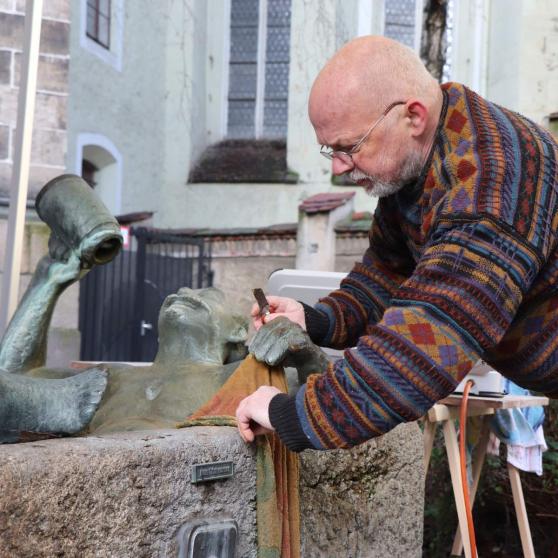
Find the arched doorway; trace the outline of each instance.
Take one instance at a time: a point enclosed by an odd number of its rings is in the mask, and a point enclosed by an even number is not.
[[[121,213],[122,207],[121,193],[122,187],[122,167],[120,154],[112,142],[105,137],[97,134],[79,134],[78,141],[76,163],[76,173],[80,175],[91,185],[112,214],[117,215]]]

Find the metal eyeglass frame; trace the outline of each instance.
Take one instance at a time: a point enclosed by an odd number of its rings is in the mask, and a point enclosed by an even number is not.
[[[362,138],[356,142],[349,151],[338,150],[334,150],[330,147],[326,145],[321,145],[320,153],[329,160],[333,160],[334,158],[338,158],[343,162],[347,164],[353,164],[352,156],[359,150],[375,128],[376,128],[392,109],[396,106],[406,104],[407,101],[397,101],[390,104],[383,112],[380,116],[369,128]]]

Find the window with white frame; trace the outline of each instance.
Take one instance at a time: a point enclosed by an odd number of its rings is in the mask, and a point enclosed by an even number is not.
[[[111,15],[111,0],[87,0],[87,13],[86,32],[87,36],[105,48],[110,49],[110,37]]]
[[[80,12],[80,46],[113,67],[119,72],[122,68],[122,50],[124,15],[124,0],[79,0]]]
[[[227,134],[229,138],[247,139],[274,138],[285,138],[287,131],[287,112],[290,36],[291,0],[231,0],[230,47]]]

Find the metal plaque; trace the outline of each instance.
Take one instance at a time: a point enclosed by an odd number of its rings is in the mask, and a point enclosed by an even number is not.
[[[234,472],[234,463],[231,461],[219,461],[221,462],[216,462],[200,464],[196,464],[192,466],[192,483],[198,483],[229,478],[233,476]]]

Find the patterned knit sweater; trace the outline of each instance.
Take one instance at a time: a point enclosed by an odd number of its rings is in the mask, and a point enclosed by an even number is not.
[[[436,401],[449,394],[480,357],[521,386],[553,396],[558,396],[558,265],[557,237],[558,221],[557,144],[550,134],[524,117],[489,102],[458,83],[443,84],[444,105],[430,158],[417,183],[379,201],[370,233],[370,247],[336,291],[323,299],[307,315],[307,327],[313,341],[323,346],[347,348],[342,359],[321,374],[313,374],[295,396],[277,395],[270,404],[270,419],[283,441],[293,451],[350,447],[387,432],[400,423],[420,418]]]

